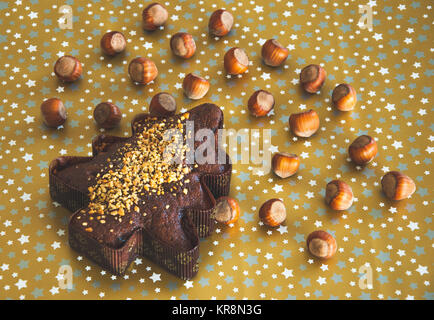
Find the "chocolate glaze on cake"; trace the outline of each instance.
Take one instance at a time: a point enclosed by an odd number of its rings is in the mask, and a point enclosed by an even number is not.
[[[212,129],[217,140],[217,130],[223,127],[223,113],[215,104],[204,104],[192,109],[187,113],[165,118],[152,117],[147,114],[137,115],[132,122],[132,137],[125,138],[102,135],[93,140],[93,157],[61,157],[53,160],[50,166],[50,193],[53,199],[72,211],[77,211],[70,217],[69,230],[69,240],[72,247],[114,273],[123,274],[134,257],[145,255],[184,279],[192,278],[197,273],[198,267],[197,261],[199,241],[198,236],[207,236],[213,231],[215,198],[229,193],[231,166],[228,156],[225,164],[189,164],[184,160],[180,165],[168,167],[149,166],[150,159],[143,155],[154,152],[153,140],[157,140],[156,147],[161,139],[146,140],[159,126],[184,128],[187,120],[194,121],[194,133],[201,129]],[[155,183],[155,177],[169,177]],[[194,144],[196,149],[202,142],[197,140]],[[146,183],[148,176],[152,176],[154,180]],[[129,170],[134,170],[133,174],[128,174]],[[146,160],[142,167],[142,158]],[[218,144],[214,144],[217,152]],[[160,155],[155,153],[159,160]]]

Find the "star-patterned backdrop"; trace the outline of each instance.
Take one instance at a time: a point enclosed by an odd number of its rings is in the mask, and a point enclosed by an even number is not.
[[[433,60],[432,1],[379,0],[366,2],[372,9],[372,30],[360,28],[359,1],[306,0],[292,1],[163,1],[170,15],[164,28],[151,33],[142,30],[141,13],[148,2],[135,0],[91,1],[0,0],[0,98],[0,298],[7,299],[403,299],[434,299],[432,268],[433,247],[432,200],[433,181],[431,173],[433,146],[432,88]],[[199,273],[191,281],[181,280],[143,257],[135,260],[123,277],[115,277],[69,248],[67,236],[68,211],[52,201],[49,195],[48,164],[59,155],[91,155],[91,138],[103,131],[93,122],[93,109],[99,102],[111,100],[124,112],[121,125],[109,134],[130,136],[130,121],[135,114],[147,111],[151,97],[159,91],[169,91],[176,99],[180,112],[202,103],[212,102],[224,109],[226,128],[263,128],[272,130],[272,150],[298,154],[301,160],[299,172],[286,180],[269,173],[254,170],[256,165],[234,164],[230,195],[238,200],[241,210],[240,220],[232,226],[218,226],[214,235],[201,241]],[[411,198],[398,202],[388,201],[381,191],[380,178],[391,169],[401,171],[414,179],[417,189]],[[325,184],[336,177],[345,181],[352,187],[356,200],[349,210],[337,213],[327,208],[324,202]],[[308,233],[321,228],[335,235],[339,250],[332,259],[321,262],[307,253],[305,242]],[[295,139],[288,131],[288,115],[311,108],[318,112],[321,121],[320,130],[309,139]],[[365,168],[355,167],[348,159],[347,146],[362,133],[376,138],[379,148],[378,156]],[[138,56],[152,58],[159,70],[159,77],[148,86],[133,85],[127,74],[128,61]],[[309,63],[321,64],[329,75],[319,95],[305,95],[299,87],[299,71]],[[63,127],[49,130],[42,122],[39,106],[43,100],[52,97],[62,98],[69,116]],[[260,223],[257,210],[268,198],[282,198],[287,208],[287,221],[279,228],[269,228]],[[59,82],[52,71],[55,61],[66,53],[77,57],[83,64],[83,77],[70,85]],[[234,46],[245,48],[251,62],[248,72],[241,77],[227,77],[223,67],[224,52]],[[253,119],[247,111],[247,98],[257,89],[272,91],[276,100],[274,111],[269,117]],[[283,67],[271,68],[262,63],[260,53],[262,43],[274,37],[291,51]],[[352,112],[338,112],[331,106],[331,93],[336,84],[350,83],[357,91],[358,104]],[[234,15],[234,28],[227,36],[217,39],[209,36],[207,27],[210,13],[224,7]],[[200,102],[187,99],[182,92],[182,79],[192,71],[209,79],[212,88]],[[170,53],[170,35],[181,31],[192,33],[196,42],[197,52],[190,60],[181,60]],[[127,52],[114,58],[101,55],[99,41],[107,30],[122,31],[127,39]],[[60,5],[70,5],[74,16],[72,29],[59,28]],[[70,264],[73,272],[73,288],[61,289],[59,267]],[[372,287],[359,287],[362,265],[372,270]]]

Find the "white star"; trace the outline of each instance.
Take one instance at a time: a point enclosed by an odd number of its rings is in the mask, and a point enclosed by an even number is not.
[[[29,16],[31,20],[37,18],[38,16],[38,12],[33,12],[33,11],[29,14],[27,15]]]
[[[51,246],[54,250],[58,248],[60,248],[60,244],[62,243],[55,241],[51,244]]]
[[[188,289],[193,287],[193,281],[189,281],[187,280],[184,284],[184,286]]]
[[[267,41],[267,39],[261,38],[256,42],[261,46]]]
[[[36,81],[29,79],[26,83],[26,84],[30,89],[30,87],[34,87],[36,82]]]
[[[22,159],[26,160],[24,161],[27,162],[33,160],[33,154],[30,154],[26,153],[24,157],[23,155]]]
[[[27,117],[23,120],[28,124],[34,122],[35,117],[34,117],[27,115]]]
[[[267,73],[263,72],[261,76],[260,76],[264,81],[272,78],[270,76],[271,74],[272,73]]]
[[[33,45],[31,45],[26,49],[30,52],[34,52],[37,51],[37,46]]]
[[[253,10],[257,13],[263,12],[263,6],[257,6],[257,4]]]
[[[309,158],[309,153],[303,152],[299,155],[304,159],[307,158]]]
[[[424,266],[418,265],[418,268],[415,270],[420,273],[420,275],[426,274],[430,273],[427,271],[428,267],[426,266]]]
[[[21,244],[22,246],[24,243],[28,243],[29,241],[29,236],[21,235],[21,236],[18,240]]]
[[[379,71],[379,73],[383,74],[381,75],[388,74],[389,74],[388,68],[385,68],[381,67]]]
[[[144,42],[146,43],[142,46],[146,49],[150,49],[153,48],[153,44],[150,42]]]
[[[328,270],[328,265],[322,264],[320,268],[323,270],[321,271],[325,271]]]
[[[31,200],[31,194],[26,193],[24,192],[22,196],[19,198],[21,198],[23,202],[30,200]]]
[[[281,274],[285,276],[286,279],[290,277],[291,277],[295,276],[293,275],[293,271],[292,269],[290,270],[286,268],[285,268],[283,272]]]
[[[58,294],[59,293],[59,289],[58,287],[54,287],[54,286],[49,290],[52,295]]]
[[[419,229],[418,224],[419,223],[415,222],[410,221],[409,225],[407,227],[411,229],[411,231],[413,231],[417,229]]]
[[[323,277],[320,276],[316,281],[321,285],[326,284],[326,279],[327,278]]]
[[[27,280],[25,280],[19,279],[17,283],[15,283],[15,286],[19,287],[18,288],[18,290],[22,290],[20,289],[28,287],[27,286]]]
[[[396,141],[396,139],[392,145],[395,149],[403,148],[402,143],[401,141]]]
[[[161,274],[159,274],[153,273],[153,275],[149,277],[153,282],[154,283],[157,281],[161,281]]]
[[[287,229],[289,228],[286,226],[282,226],[282,225],[276,230],[281,234],[288,233]]]
[[[373,37],[376,41],[383,39],[382,38],[382,34],[375,33]]]
[[[395,104],[386,103],[388,104],[385,106],[385,110],[386,108],[390,113],[390,111],[395,110]]]
[[[276,193],[280,192],[283,192],[283,185],[281,185],[275,184],[276,185],[272,188]]]

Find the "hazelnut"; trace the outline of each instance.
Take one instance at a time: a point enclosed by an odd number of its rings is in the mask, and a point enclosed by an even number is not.
[[[65,55],[57,60],[54,67],[54,72],[59,79],[65,82],[72,82],[76,80],[81,76],[82,72],[82,66],[79,60],[73,56]]]
[[[356,104],[357,100],[357,96],[356,92],[352,86],[348,84],[340,84],[334,88],[332,95],[332,99],[333,103],[338,110],[343,111],[348,111],[353,110]]]
[[[158,3],[152,3],[145,8],[142,13],[143,25],[143,29],[147,31],[152,31],[163,25],[164,25],[168,18],[168,13],[164,6]]]
[[[209,33],[214,36],[221,37],[227,35],[230,31],[233,25],[234,19],[231,13],[225,10],[221,9],[214,11],[210,17],[208,26],[209,30]]]
[[[215,215],[215,219],[219,222],[228,225],[234,223],[238,220],[240,212],[240,208],[238,203],[235,199],[230,197],[224,196],[216,200],[216,205],[214,211]]]
[[[343,181],[339,180],[333,180],[328,183],[326,187],[325,197],[325,201],[327,205],[334,210],[346,210],[352,206],[353,200],[353,193],[351,187]]]
[[[124,36],[121,32],[116,31],[112,31],[105,34],[104,35],[101,39],[100,44],[102,51],[106,54],[110,56],[113,56],[120,53],[124,51],[126,47],[126,40]]]
[[[118,125],[122,118],[122,114],[118,106],[112,103],[108,102],[102,102],[97,105],[94,110],[93,116],[98,125],[106,129],[111,129]]]
[[[210,87],[210,83],[205,79],[199,76],[192,73],[188,73],[190,74],[187,74],[183,81],[182,87],[186,96],[190,99],[196,100],[200,99],[205,96],[208,91]]]
[[[283,63],[284,63],[287,58],[289,54],[289,50],[281,45],[277,40],[273,39],[269,39],[263,44],[261,52],[264,63],[269,66],[275,67],[279,66]]]
[[[142,84],[146,84],[152,81],[156,78],[158,74],[158,70],[155,64],[152,60],[142,57],[137,57],[130,62],[128,69],[129,74],[131,79],[135,82]]]
[[[309,137],[313,135],[319,128],[319,119],[318,114],[312,109],[307,111],[290,115],[289,120],[289,126],[293,134],[300,137]]]
[[[324,259],[328,259],[332,257],[336,252],[337,248],[337,244],[335,238],[329,233],[322,230],[318,230],[311,233],[308,237],[306,241],[309,252],[316,257]]]
[[[361,135],[353,141],[349,147],[348,152],[350,157],[352,161],[358,165],[364,165],[370,162],[376,155],[378,150],[376,141],[371,137],[367,135]]]
[[[315,93],[319,91],[323,85],[325,81],[326,77],[326,72],[320,65],[311,64],[302,69],[300,76],[300,82],[304,90],[310,93]]]
[[[67,118],[67,114],[66,109],[63,103],[60,99],[56,98],[51,98],[46,100],[42,103],[40,107],[42,116],[45,124],[49,127],[56,128],[61,125],[65,122]]]
[[[165,117],[170,116],[175,114],[177,106],[174,97],[170,94],[165,92],[161,92],[153,96],[150,103],[149,111],[152,116],[161,116]]]
[[[291,176],[295,174],[299,168],[300,162],[298,155],[280,152],[273,155],[272,160],[272,170],[278,177],[282,178],[286,178]]]
[[[248,101],[248,108],[251,114],[256,117],[261,117],[266,115],[273,109],[275,102],[273,95],[269,92],[264,90],[256,90],[250,97]]]
[[[188,33],[182,32],[180,32],[173,35],[170,40],[170,46],[173,53],[177,56],[182,58],[187,59],[193,56],[196,50],[196,45],[192,35]]]
[[[285,221],[286,217],[286,209],[284,203],[279,199],[270,199],[261,206],[259,210],[259,216],[263,223],[268,226],[273,227],[278,226]]]
[[[381,181],[383,193],[390,199],[393,200],[402,200],[408,198],[415,192],[416,188],[414,181],[409,177],[397,171],[390,171],[383,176]]]
[[[249,60],[247,55],[243,49],[236,47],[230,49],[225,53],[224,58],[224,67],[228,74],[232,75],[236,75],[241,74],[247,71],[249,63]]]

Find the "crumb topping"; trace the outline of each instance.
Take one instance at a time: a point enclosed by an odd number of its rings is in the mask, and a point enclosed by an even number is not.
[[[90,215],[96,215],[96,219],[104,225],[106,214],[115,215],[120,222],[123,216],[132,211],[140,213],[140,207],[147,195],[163,195],[167,192],[176,192],[181,189],[185,195],[189,190],[184,186],[189,182],[187,178],[184,182],[184,177],[190,173],[192,168],[185,163],[187,147],[185,141],[184,122],[190,115],[187,113],[177,118],[160,119],[154,118],[147,118],[133,140],[121,146],[112,157],[107,159],[107,164],[96,177],[96,183],[88,188],[90,202],[88,206]],[[172,129],[176,129],[178,134],[166,135]]]

